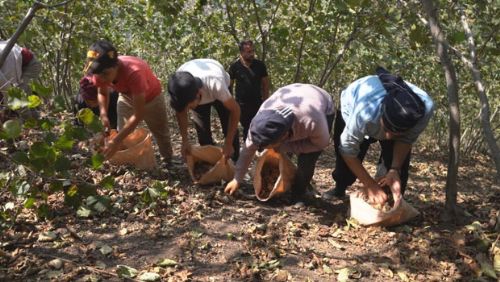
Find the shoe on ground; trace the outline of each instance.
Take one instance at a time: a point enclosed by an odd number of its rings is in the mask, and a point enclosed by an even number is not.
[[[331,200],[335,198],[340,199],[342,199],[346,197],[345,189],[344,191],[342,191],[335,188],[334,188],[332,189],[331,189],[322,194],[322,198],[325,200]]]

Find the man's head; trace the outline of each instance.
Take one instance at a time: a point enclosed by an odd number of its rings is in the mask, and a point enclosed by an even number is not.
[[[255,52],[253,42],[250,40],[244,40],[239,43],[239,49],[241,58],[247,62],[249,62],[249,63],[253,61],[255,57]]]
[[[175,111],[179,112],[183,111],[186,107],[190,109],[197,107],[201,99],[201,94],[200,89],[202,88],[203,84],[200,78],[194,76],[188,72],[181,72],[183,71],[174,73],[169,79],[168,84],[168,91],[171,97],[170,103],[172,107]]]
[[[279,109],[267,109],[258,112],[252,121],[249,129],[252,141],[261,150],[281,142],[287,135],[293,123],[295,116],[291,108],[287,107]]]
[[[119,63],[118,56],[116,49],[110,42],[104,40],[100,40],[92,44],[87,53],[87,63],[84,71],[88,74],[92,74],[98,76],[101,81],[108,82],[112,82],[116,77]]]
[[[80,85],[79,94],[83,99],[88,106],[90,107],[94,107],[98,105],[97,100],[97,87],[92,83],[91,79],[92,78],[88,76],[84,76],[80,81],[79,83]]]
[[[388,86],[384,85],[388,93],[384,98],[382,102],[382,120],[385,131],[389,131],[396,134],[396,135],[404,132],[410,129],[416,125],[420,119],[424,117],[425,113],[425,105],[418,95],[414,93],[408,85],[399,77]]]

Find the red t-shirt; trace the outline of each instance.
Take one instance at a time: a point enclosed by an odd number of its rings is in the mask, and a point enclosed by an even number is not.
[[[119,56],[118,58],[122,65],[119,67],[117,76],[114,83],[108,83],[100,81],[96,75],[93,75],[92,82],[98,87],[112,87],[114,90],[132,98],[132,96],[140,93],[144,93],[146,102],[150,101],[157,96],[161,94],[161,84],[157,77],[154,74],[146,62],[136,57],[128,56]]]

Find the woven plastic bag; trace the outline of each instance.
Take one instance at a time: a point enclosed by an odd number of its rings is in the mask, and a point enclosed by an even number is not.
[[[418,211],[403,199],[401,195],[398,197],[394,197],[394,203],[391,209],[387,211],[378,210],[364,200],[363,192],[358,190],[350,194],[350,216],[358,221],[361,225],[368,226],[376,225],[377,226],[392,226],[402,224],[410,220],[419,215]]]
[[[261,201],[266,201],[287,191],[293,183],[297,169],[294,163],[290,160],[286,154],[282,154],[272,149],[266,149],[257,160],[254,171],[253,185],[256,197]]]
[[[190,176],[195,184],[205,185],[220,182],[221,180],[230,181],[234,176],[234,162],[230,159],[226,160],[223,156],[222,149],[219,147],[211,145],[205,145],[203,146],[191,146],[190,154],[186,155],[186,160]],[[201,176],[197,177],[196,168],[197,165],[203,162],[211,165],[211,168],[204,172]]]
[[[148,130],[144,128],[136,128],[133,132],[126,137],[122,142],[123,147],[113,155],[109,161],[115,165],[129,164],[134,166],[139,169],[150,170],[157,167],[157,163],[154,155],[154,151],[152,143],[152,137]],[[112,131],[109,137],[113,137],[116,135],[116,131]]]

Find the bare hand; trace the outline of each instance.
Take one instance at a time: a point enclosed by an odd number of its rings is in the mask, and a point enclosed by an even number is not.
[[[108,160],[109,159],[118,151],[119,147],[119,143],[115,143],[114,140],[115,139],[109,139],[111,140],[107,141],[103,150],[104,157]]]
[[[239,189],[240,185],[236,179],[233,179],[227,184],[224,190],[224,192],[229,194],[232,195]]]
[[[107,115],[103,115],[99,118],[101,118],[101,123],[102,123],[104,128],[104,132],[110,132],[111,128],[109,119]]]
[[[399,197],[401,194],[401,182],[399,173],[395,170],[390,169],[387,173],[387,174],[378,181],[379,186],[383,187],[384,186],[389,186],[395,198]]]
[[[384,204],[387,200],[387,196],[385,192],[379,186],[375,184],[376,185],[365,187],[363,188],[368,197],[368,203],[373,204]]]

